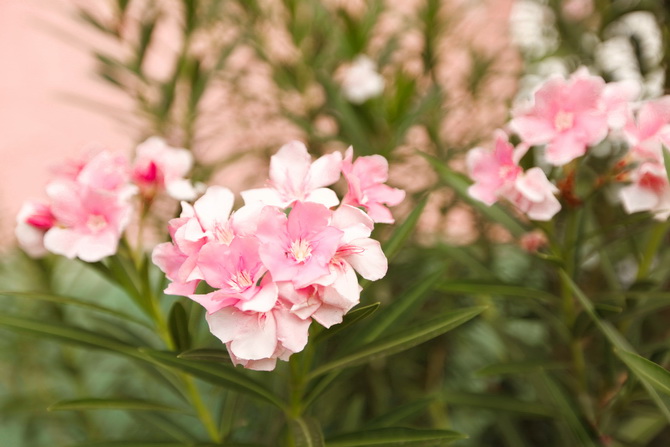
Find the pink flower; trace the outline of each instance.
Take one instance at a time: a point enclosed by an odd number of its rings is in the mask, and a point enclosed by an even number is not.
[[[509,125],[527,145],[547,144],[546,153],[546,160],[553,165],[561,166],[585,154],[588,146],[595,145],[604,139],[608,132],[608,117],[602,103],[602,95],[605,83],[601,78],[589,75],[586,69],[580,69],[567,80],[555,77],[544,83],[534,96],[534,103],[525,109],[516,111]]]
[[[95,262],[116,252],[119,239],[130,218],[132,207],[128,199],[117,193],[96,189],[90,186],[70,181],[59,181],[48,184],[47,193],[51,201],[51,209],[57,224],[46,232],[44,242],[46,249],[54,253],[63,255],[69,258],[77,257],[88,262]]]
[[[310,319],[302,319],[292,313],[280,301],[273,308],[265,312],[243,311],[233,307],[225,307],[214,313],[205,315],[211,332],[225,344],[234,364],[242,364],[245,368],[268,371],[274,369],[277,357],[287,361],[291,354],[303,350],[307,342]]]
[[[206,282],[217,290],[206,295],[193,295],[189,297],[205,307],[210,314],[216,312],[224,307],[234,306],[243,311],[268,312],[274,307],[278,297],[277,285],[271,281],[264,281],[262,285],[257,285],[267,270],[261,261],[259,254],[259,243],[257,239],[249,237],[236,237],[229,246],[218,244],[208,244],[199,252],[198,265]]]
[[[541,221],[548,221],[562,208],[555,195],[559,190],[547,178],[543,171],[538,166],[530,169],[523,174],[519,175],[515,181],[513,189],[505,193],[505,198],[515,205],[518,209],[525,213],[530,219]]]
[[[507,136],[501,132],[497,132],[495,147],[493,152],[480,148],[474,148],[468,152],[466,160],[469,176],[476,182],[468,188],[468,192],[470,196],[490,206],[498,200],[500,194],[511,186],[522,172],[522,168],[518,166],[514,156],[514,148],[507,140]]]
[[[261,214],[256,235],[260,242],[260,257],[275,281],[292,281],[296,288],[304,287],[330,272],[329,265],[335,254],[339,245],[343,232],[329,225],[331,211],[321,204],[306,202],[296,202],[288,217],[278,209],[273,207],[265,207]]]
[[[670,215],[670,187],[664,165],[656,162],[642,162],[631,174],[632,180],[632,184],[623,187],[620,191],[620,195],[624,209],[628,214],[644,211],[649,211],[653,213],[655,218],[659,220],[666,220]]]
[[[76,178],[76,182],[93,189],[101,190],[118,193],[128,197],[136,192],[135,188],[129,184],[130,176],[130,170],[127,158],[122,155],[112,153],[108,151],[102,151],[90,159],[80,170]]]
[[[378,241],[369,238],[373,227],[373,221],[360,209],[344,205],[334,212],[331,224],[343,232],[338,248],[329,265],[330,271],[328,275],[318,279],[308,287],[297,289],[289,282],[278,282],[280,296],[293,304],[290,310],[303,318],[310,316],[326,327],[342,322],[343,315],[360,302],[360,287],[355,272],[372,281],[380,279],[387,273],[387,260]]]
[[[241,193],[246,205],[257,202],[282,208],[288,207],[297,201],[320,203],[328,207],[336,206],[339,201],[334,191],[325,187],[338,181],[340,176],[341,154],[337,152],[323,156],[312,163],[311,158],[304,144],[297,141],[293,141],[281,147],[279,151],[271,157],[269,187],[248,190]]]
[[[137,147],[136,157],[133,165],[132,174],[133,181],[137,184],[143,196],[151,198],[159,191],[166,190],[170,196],[178,200],[194,200],[198,193],[196,189],[185,177],[191,170],[193,163],[193,155],[186,149],[169,147],[161,137],[151,137]]]
[[[602,101],[602,106],[607,114],[608,124],[611,129],[616,130],[622,129],[627,123],[630,118],[632,102],[639,97],[641,90],[641,86],[638,82],[630,80],[608,83],[603,88]]]
[[[18,242],[22,249],[30,256],[36,258],[44,256],[47,252],[43,242],[45,233],[55,225],[56,221],[48,204],[40,202],[29,201],[24,203],[17,216],[17,225],[15,229],[15,234]]]
[[[629,120],[624,130],[624,134],[632,147],[631,152],[632,156],[637,159],[646,160],[652,160],[663,164],[662,149],[662,145],[670,146],[670,96],[665,96],[659,99],[645,102],[638,110],[635,117]]]
[[[342,172],[348,183],[348,191],[342,203],[358,207],[363,207],[368,213],[374,222],[385,223],[393,223],[394,219],[390,212],[384,205],[393,206],[398,205],[405,198],[405,192],[399,189],[393,188],[385,184],[388,179],[388,162],[384,157],[377,155],[359,157],[353,163],[353,147],[348,147],[342,165]]]

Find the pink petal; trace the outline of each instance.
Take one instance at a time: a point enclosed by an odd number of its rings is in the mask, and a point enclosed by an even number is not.
[[[227,188],[219,186],[211,186],[203,196],[195,202],[194,209],[200,223],[205,230],[213,230],[218,223],[223,223],[227,222],[234,204],[234,194]]]
[[[339,180],[341,173],[342,155],[339,151],[322,156],[311,164],[307,175],[304,181],[305,189],[309,191],[334,184]]]
[[[364,278],[373,281],[383,278],[386,274],[388,267],[388,262],[382,250],[379,242],[370,238],[356,239],[351,244],[364,250],[361,252],[355,252],[345,257],[346,261]]]

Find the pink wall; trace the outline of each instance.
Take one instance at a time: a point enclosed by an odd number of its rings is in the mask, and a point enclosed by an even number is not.
[[[4,245],[11,239],[15,214],[23,201],[30,198],[41,199],[50,168],[64,158],[80,153],[85,145],[97,143],[113,148],[128,149],[131,139],[123,127],[101,111],[85,107],[74,98],[81,97],[123,108],[123,97],[93,77],[92,57],[87,53],[90,37],[74,18],[70,0],[0,0],[0,156],[0,240]],[[78,43],[82,37],[87,40],[83,46]]]

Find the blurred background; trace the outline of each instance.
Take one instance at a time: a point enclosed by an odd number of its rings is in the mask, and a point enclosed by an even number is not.
[[[40,290],[132,312],[124,295],[83,264],[58,258],[34,261],[12,249],[14,216],[24,200],[41,198],[52,167],[100,146],[131,155],[137,144],[153,134],[164,137],[172,146],[192,149],[196,159],[194,179],[224,185],[236,191],[263,184],[270,155],[290,139],[304,140],[314,156],[353,146],[357,155],[381,154],[391,161],[391,185],[408,190],[407,201],[395,211],[399,223],[417,218],[416,229],[391,264],[391,274],[384,281],[366,286],[363,304],[380,301],[385,313],[406,306],[400,322],[415,322],[445,310],[483,304],[492,306],[486,314],[455,332],[397,356],[368,364],[349,373],[312,408],[326,435],[393,423],[419,427],[456,429],[471,436],[459,446],[668,446],[667,422],[604,347],[586,315],[577,322],[575,340],[599,340],[590,344],[589,395],[577,395],[566,363],[570,352],[560,341],[567,328],[555,319],[558,304],[523,299],[556,289],[556,273],[521,242],[532,226],[511,210],[478,205],[468,198],[463,158],[468,148],[490,144],[494,130],[505,126],[511,110],[550,75],[571,73],[582,66],[610,81],[632,79],[642,85],[642,99],[658,97],[668,90],[668,1],[653,0],[197,0],[0,0],[0,236],[6,255],[0,273],[4,290]],[[46,412],[51,403],[80,396],[166,396],[157,380],[131,361],[4,332],[0,342],[0,444],[30,447],[122,438],[127,434],[148,439],[172,439],[176,419],[145,413],[139,420],[122,413]],[[202,387],[210,405],[220,411],[233,441],[272,444],[281,429],[281,419],[234,394]],[[2,298],[5,312],[92,328],[127,341],[156,343],[155,334],[128,331],[111,320],[52,303]],[[667,319],[653,311],[631,316],[658,343],[667,338]],[[606,275],[585,270],[583,284],[600,293]],[[333,353],[357,332],[330,339],[323,352]],[[607,246],[617,270],[626,270],[619,246]],[[483,285],[487,281],[512,287],[514,300]],[[194,338],[206,346],[216,343],[201,324]],[[271,376],[259,376],[278,389],[285,367]],[[385,241],[394,230],[380,225],[376,236]],[[607,234],[628,242],[638,234]],[[250,421],[262,422],[268,431],[260,434]],[[613,398],[625,387],[623,400]],[[630,232],[650,229],[641,224]]]

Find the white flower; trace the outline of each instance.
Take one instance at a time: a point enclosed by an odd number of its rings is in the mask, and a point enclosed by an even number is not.
[[[375,63],[365,55],[359,55],[345,73],[342,83],[342,91],[346,99],[351,102],[357,104],[361,104],[371,98],[378,96],[383,92],[385,83],[383,78],[377,71]]]

